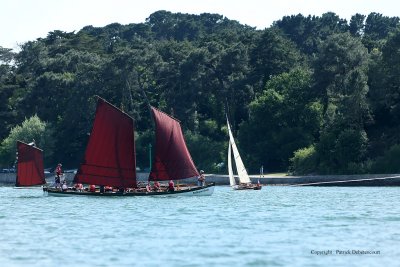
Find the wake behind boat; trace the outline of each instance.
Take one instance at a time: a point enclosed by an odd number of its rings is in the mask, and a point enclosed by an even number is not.
[[[101,190],[86,191],[69,189],[63,190],[59,188],[43,188],[48,195],[55,196],[83,195],[88,196],[135,196],[188,195],[192,196],[213,194],[215,184],[196,186],[174,185],[173,181],[196,177],[200,175],[195,166],[185,142],[179,121],[158,109],[151,107],[151,111],[156,124],[156,142],[155,157],[149,177],[149,185],[152,181],[155,186],[158,181],[169,181],[168,190],[147,190],[143,187],[138,186],[136,176],[136,156],[134,138],[134,119],[99,96],[97,104],[95,119],[83,160],[74,178],[74,184],[81,184],[96,185]],[[104,192],[104,187],[110,187],[115,189],[109,192]]]
[[[259,182],[256,184],[252,184],[245,167],[241,158],[233,136],[230,126],[228,118],[227,119],[227,124],[229,136],[228,153],[228,170],[230,185],[234,190],[261,190],[262,186]],[[239,184],[236,184],[235,178],[233,174],[232,161],[232,152],[233,150],[234,159],[239,179]]]

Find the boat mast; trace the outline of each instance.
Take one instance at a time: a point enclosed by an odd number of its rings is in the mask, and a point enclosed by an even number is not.
[[[142,94],[145,101],[147,105],[148,110],[151,117],[153,116],[151,108],[151,105],[146,93],[141,83],[140,84],[140,79],[138,76],[138,84],[140,91]],[[153,147],[151,143],[149,143],[149,171],[151,174],[153,158],[152,153],[152,147]],[[155,124],[154,120],[150,120],[153,122],[153,127],[155,130]]]

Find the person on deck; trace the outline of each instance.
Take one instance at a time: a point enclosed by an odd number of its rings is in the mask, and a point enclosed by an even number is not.
[[[149,181],[146,186],[146,192],[151,192],[152,191],[151,186]]]
[[[175,191],[174,183],[173,180],[170,180],[168,186],[168,191],[171,192]]]
[[[61,181],[62,169],[62,165],[63,164],[59,163],[56,168],[55,170],[56,180],[56,186],[57,184],[60,185]]]
[[[96,190],[96,186],[94,185],[90,185],[89,188],[89,192],[95,192]]]
[[[157,181],[155,181],[153,187],[155,192],[158,192],[160,189],[160,183]]]
[[[112,192],[113,190],[114,189],[110,186],[105,186],[105,192]]]
[[[205,184],[205,180],[204,171],[202,170],[200,170],[200,175],[199,175],[197,180],[198,182],[197,181],[198,186],[204,186]]]
[[[62,174],[62,165],[63,164],[59,163],[56,168],[55,171],[56,174],[59,178]]]
[[[56,168],[55,171],[55,187],[57,188],[61,187],[61,183],[62,167],[61,169],[62,165],[63,164],[59,163]]]
[[[64,179],[62,186],[62,191],[67,191],[68,187],[65,180]]]
[[[83,184],[79,183],[78,183],[74,185],[75,190],[80,192],[83,191]]]

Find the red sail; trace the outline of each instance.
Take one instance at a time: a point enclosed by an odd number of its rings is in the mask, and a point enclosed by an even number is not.
[[[36,147],[27,144],[17,140],[18,159],[17,164],[17,171],[16,186],[28,186],[41,185],[46,183],[44,174],[43,155],[42,150]]]
[[[149,180],[175,180],[188,178],[200,175],[199,174],[194,164],[186,145],[179,121],[153,107],[151,107],[156,126],[156,146],[155,157],[151,172],[149,176]]]
[[[115,187],[136,187],[136,163],[134,137],[134,123],[131,117],[103,99],[99,98],[98,100],[95,118],[92,130],[85,153],[84,159],[75,177],[74,182],[99,185],[107,185]]]

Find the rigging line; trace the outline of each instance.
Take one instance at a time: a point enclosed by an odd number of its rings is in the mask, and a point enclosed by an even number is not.
[[[392,176],[373,178],[360,179],[346,180],[340,180],[330,181],[318,182],[310,183],[296,184],[292,184],[288,186],[298,186],[317,185],[328,184],[337,183],[341,183],[358,182],[371,181],[380,180],[393,179],[400,178],[400,174],[399,176]]]

